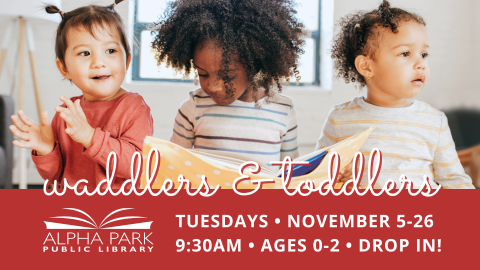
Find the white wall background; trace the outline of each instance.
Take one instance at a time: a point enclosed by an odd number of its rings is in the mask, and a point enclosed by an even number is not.
[[[431,79],[418,98],[438,109],[447,109],[455,107],[480,107],[480,93],[477,81],[480,76],[480,42],[480,0],[390,0],[391,5],[417,12],[423,16],[426,21],[430,39],[430,53],[429,60],[431,71]],[[329,110],[335,104],[349,100],[355,96],[362,94],[350,84],[346,84],[341,80],[333,80],[332,90],[303,90],[297,87],[288,87],[283,93],[292,97],[296,105],[299,122],[299,141],[302,154],[313,149]],[[36,57],[43,103],[52,118],[54,114],[54,107],[61,103],[58,99],[60,95],[71,96],[80,95],[81,91],[62,78],[55,65],[54,43],[55,23],[33,20],[32,24],[36,46]],[[194,84],[150,83],[124,83],[126,89],[140,93],[151,106],[155,124],[155,137],[169,139],[173,126],[173,120],[179,105],[187,96],[187,92],[193,88]],[[8,95],[14,82],[14,66],[15,53],[18,47],[17,37],[15,34],[10,43],[9,52],[0,77],[0,94]],[[335,21],[347,14],[356,10],[377,8],[381,0],[335,0],[333,17]],[[27,67],[26,81],[27,103],[26,113],[37,121],[35,102],[32,81],[28,62]],[[63,0],[63,10],[68,11],[83,5],[92,4],[109,5],[114,1],[70,0]],[[30,160],[29,160],[28,183],[43,183]],[[128,23],[128,3],[120,3],[116,9]],[[5,35],[8,18],[0,17],[0,39]],[[14,172],[14,184],[18,181]]]

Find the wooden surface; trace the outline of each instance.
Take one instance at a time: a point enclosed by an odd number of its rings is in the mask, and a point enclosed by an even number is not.
[[[18,50],[19,56],[19,100],[18,98],[19,109],[25,111],[25,20],[22,18],[19,19],[20,24],[19,43],[19,52]],[[19,148],[19,159],[18,157],[19,164],[19,189],[27,189],[27,180],[26,176],[27,172],[27,153],[25,148]]]
[[[480,188],[480,144],[457,152],[461,163],[464,167],[470,176],[471,176],[473,185],[477,188]]]
[[[0,54],[0,74],[1,74],[2,69],[4,61],[5,61],[6,53],[7,53],[7,49],[1,49]]]
[[[33,80],[35,93],[37,109],[39,118],[41,117],[41,113],[43,110],[43,106],[42,106],[40,89],[38,77],[38,73],[36,68],[35,55],[34,51],[29,51],[30,64]]]

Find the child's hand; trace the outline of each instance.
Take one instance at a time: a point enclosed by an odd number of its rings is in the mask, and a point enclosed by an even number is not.
[[[50,153],[54,148],[55,143],[52,129],[50,125],[47,111],[43,111],[41,114],[41,125],[34,122],[25,115],[23,111],[19,110],[18,112],[18,117],[14,115],[11,116],[14,125],[10,125],[10,129],[13,134],[24,141],[19,141],[17,140],[13,141],[13,144],[19,147],[24,148],[29,148],[37,151],[37,155],[41,156]]]
[[[65,108],[58,106],[55,109],[59,114],[61,118],[65,120],[67,127],[65,131],[73,140],[82,144],[87,150],[91,145],[92,140],[95,132],[95,129],[90,126],[82,109],[80,105],[80,99],[76,100],[74,104],[70,99],[69,99],[61,95],[60,100],[66,104],[67,108]]]
[[[352,162],[349,162],[351,163],[344,168],[344,169],[339,172],[338,181],[339,182],[345,182],[351,179],[352,179]]]

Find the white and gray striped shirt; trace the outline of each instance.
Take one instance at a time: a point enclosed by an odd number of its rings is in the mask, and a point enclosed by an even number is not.
[[[289,156],[293,159],[299,156],[297,141],[297,121],[295,109],[291,98],[281,94],[277,94],[270,103],[266,103],[264,98],[260,99],[261,108],[255,108],[255,102],[244,102],[237,100],[230,105],[222,106],[218,104],[200,88],[190,92],[190,96],[181,106],[176,116],[173,133],[170,141],[186,148],[206,149],[246,154],[269,165],[271,161],[281,161],[285,156]]]
[[[474,188],[470,177],[466,175],[458,157],[445,114],[420,101],[414,100],[411,106],[403,108],[390,108],[380,107],[367,103],[361,95],[350,101],[334,106],[324,124],[322,133],[317,144],[317,149],[327,147],[376,125],[376,127],[360,150],[366,157],[365,168],[367,168],[369,154],[373,148],[378,148],[382,153],[383,161],[380,173],[375,187],[382,187],[388,179],[394,180],[399,187],[399,177],[403,174],[414,183],[414,187],[419,188],[423,182],[424,174],[430,179],[432,186],[436,186],[435,182],[440,184],[445,188]],[[368,181],[367,173],[364,173],[361,187],[367,185]]]

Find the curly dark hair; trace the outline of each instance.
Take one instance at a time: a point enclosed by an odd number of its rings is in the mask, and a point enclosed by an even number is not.
[[[158,65],[164,62],[178,72],[184,72],[187,77],[191,72],[194,50],[203,42],[209,40],[214,41],[222,51],[222,68],[220,77],[224,82],[227,97],[232,97],[235,91],[232,81],[237,73],[231,67],[237,60],[244,67],[247,79],[251,86],[256,101],[258,88],[264,88],[268,97],[270,90],[276,86],[278,92],[282,91],[281,81],[289,81],[289,77],[295,76],[297,83],[300,79],[298,68],[298,56],[303,53],[303,23],[297,22],[295,4],[290,0],[178,0],[170,3],[163,16],[158,22],[154,23],[152,34],[156,34],[152,45]]]
[[[427,25],[420,15],[403,10],[403,9],[391,7],[389,2],[384,0],[377,10],[369,11],[361,11],[350,14],[340,19],[340,23],[341,29],[339,34],[335,37],[332,48],[332,59],[334,59],[335,67],[337,71],[337,78],[343,77],[346,83],[353,82],[357,82],[362,89],[366,84],[365,78],[358,72],[355,66],[355,60],[357,56],[362,55],[368,56],[375,59],[375,50],[378,46],[380,41],[378,27],[388,28],[394,33],[398,33],[398,28],[402,22],[414,21],[425,26]]]

